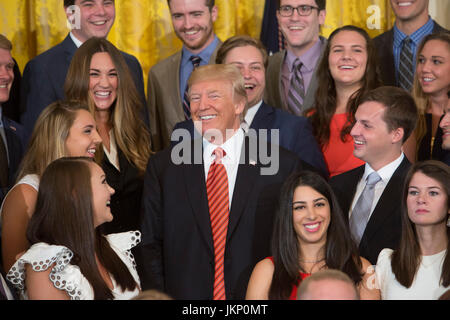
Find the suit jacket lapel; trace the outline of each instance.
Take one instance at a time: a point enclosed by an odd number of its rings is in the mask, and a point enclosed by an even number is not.
[[[249,187],[254,185],[259,174],[259,165],[257,161],[259,159],[249,159],[249,140],[246,135],[241,152],[241,158],[236,178],[230,212],[228,229],[227,234],[227,241],[229,240],[238,224],[241,216],[244,212],[250,197],[250,192],[255,188]]]
[[[208,203],[207,198],[204,168],[203,159],[203,155],[201,158],[201,163],[197,165],[194,161],[194,152],[192,152],[191,164],[187,164],[183,165],[183,173],[185,188],[190,202],[190,206],[206,244],[211,251],[212,254],[214,254],[211,225],[210,220]],[[193,151],[194,150],[193,143],[194,143],[194,139],[191,145]],[[197,141],[196,143],[202,143],[202,141]]]
[[[250,126],[250,128],[257,130],[261,128],[267,129],[272,128],[271,123],[272,125],[274,114],[274,110],[267,105],[263,101],[259,109],[255,115],[253,120]]]
[[[361,166],[355,169],[351,176],[348,177],[348,181],[347,182],[350,187],[351,185],[351,189],[347,190],[349,192],[345,192],[344,196],[342,199],[342,209],[345,216],[348,221],[350,213],[352,203],[356,192],[357,186],[360,180],[364,173],[365,167],[364,165]]]
[[[72,59],[77,49],[76,45],[75,44],[71,38],[69,33],[69,36],[68,34],[64,40],[63,39],[62,45],[64,49],[64,51],[66,55],[66,59],[67,65],[70,65]]]

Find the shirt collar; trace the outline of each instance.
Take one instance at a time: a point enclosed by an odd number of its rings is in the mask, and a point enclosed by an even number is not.
[[[419,45],[424,36],[425,35],[431,33],[434,27],[434,21],[429,17],[428,22],[412,33],[409,37],[414,43],[417,47]],[[394,46],[396,47],[401,47],[403,40],[408,36],[404,33],[399,29],[398,28],[396,24],[394,26]]]
[[[211,57],[219,43],[219,40],[217,36],[214,36],[214,39],[211,44],[210,44],[198,54],[194,54],[190,51],[183,45],[182,52],[182,64],[184,64],[188,62],[192,55],[193,56],[198,56],[200,57],[202,62],[204,62],[208,63]]]
[[[404,156],[403,151],[400,156],[395,160],[381,168],[377,171],[383,182],[387,184],[394,173],[403,160]],[[367,162],[365,165],[365,171],[362,178],[362,181],[366,181],[367,178],[371,173],[375,171]]]
[[[222,163],[238,164],[239,160],[240,152],[244,138],[244,132],[240,127],[231,137],[221,145],[217,145],[210,142],[203,137],[203,158],[206,163],[211,163],[214,159],[213,152],[216,148],[220,147],[224,150],[226,155],[224,157]]]
[[[260,107],[262,104],[262,99],[261,101],[256,104],[256,105],[249,107],[247,111],[245,116],[245,120],[249,127],[250,127],[253,120]]]
[[[294,53],[287,49],[286,61],[289,68],[290,72],[293,72],[294,64],[295,61],[298,57],[303,64],[302,68],[309,72],[313,70],[316,66],[318,60],[320,56],[323,42],[320,37],[319,40],[309,49],[301,56],[297,57]]]
[[[70,32],[70,36],[72,40],[78,49],[83,43],[79,40],[78,40],[72,32]]]

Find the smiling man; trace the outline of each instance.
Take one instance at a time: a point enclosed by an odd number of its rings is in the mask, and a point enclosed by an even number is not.
[[[324,24],[326,13],[326,0],[277,0],[277,17],[278,23],[287,43],[287,49],[277,53],[269,58],[269,64],[266,74],[267,85],[265,95],[267,103],[278,108],[282,108],[295,115],[302,115],[304,111],[310,109],[314,101],[314,96],[318,85],[315,73],[316,66],[325,47],[326,39],[319,36],[320,26]]]
[[[354,140],[354,155],[364,161],[365,165],[331,178],[330,183],[338,199],[344,214],[348,216],[353,237],[359,248],[361,256],[369,260],[372,264],[376,263],[379,252],[385,248],[396,248],[400,240],[401,226],[400,220],[401,200],[401,187],[410,164],[402,151],[402,145],[414,130],[418,115],[417,108],[411,95],[402,89],[394,87],[380,87],[369,92],[363,96],[355,115],[355,123],[350,133]]]
[[[217,20],[218,11],[214,0],[167,0],[172,20],[172,24],[176,35],[183,42],[183,48],[171,56],[161,61],[150,69],[148,77],[148,105],[151,122],[150,126],[151,132],[152,147],[154,151],[162,150],[170,144],[170,137],[174,124],[191,118],[189,97],[187,95],[187,81],[195,67],[208,64],[214,61],[217,48],[220,42],[213,30],[213,23]]]
[[[416,61],[416,52],[420,43],[425,36],[432,33],[449,32],[434,21],[430,17],[428,12],[429,0],[390,0],[396,19],[394,27],[388,31],[374,38],[374,44],[378,51],[381,75],[383,81],[386,86],[399,86],[410,92],[412,86],[414,77]]]
[[[21,122],[24,126],[28,136],[30,136],[38,116],[45,107],[55,101],[64,99],[63,87],[68,69],[72,58],[78,47],[88,39],[92,37],[106,38],[115,20],[115,0],[64,0],[64,9],[68,19],[72,23],[73,29],[62,42],[31,60],[25,67],[21,87],[21,106],[24,111],[21,117]],[[145,95],[142,70],[140,64],[136,58],[122,51],[124,57],[131,72],[143,104],[145,104]],[[145,112],[144,120],[148,123],[148,116]],[[75,5],[78,10],[73,10]]]
[[[150,158],[144,181],[142,227],[142,243],[136,255],[137,264],[143,290],[155,288],[167,293],[175,299],[243,299],[251,272],[256,262],[270,254],[270,243],[274,213],[278,204],[279,189],[289,174],[303,166],[297,156],[279,147],[278,166],[278,170],[272,174],[262,175],[264,166],[260,152],[252,153],[254,147],[261,149],[266,143],[252,140],[241,127],[242,116],[247,106],[247,96],[243,79],[238,69],[230,65],[206,65],[194,70],[188,82],[192,119],[200,124],[202,137],[188,141],[183,152],[189,153],[187,161],[177,164],[173,152],[177,146],[163,150]],[[268,150],[274,150],[271,145],[267,144]]]

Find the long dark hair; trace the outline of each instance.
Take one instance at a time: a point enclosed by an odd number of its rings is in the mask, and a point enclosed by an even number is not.
[[[41,176],[35,211],[29,222],[27,230],[27,238],[31,245],[39,242],[43,242],[53,245],[63,245],[72,251],[74,255],[70,263],[79,267],[83,275],[93,287],[94,293],[94,299],[113,299],[114,295],[106,284],[101,275],[96,260],[96,255],[100,262],[113,277],[122,290],[135,290],[137,284],[126,266],[110,246],[106,238],[100,233],[99,228],[94,228],[92,198],[91,175],[90,165],[95,165],[92,159],[82,157],[78,158],[61,158],[51,163]]]
[[[363,36],[366,42],[367,58],[366,70],[362,78],[361,88],[354,93],[350,98],[347,104],[347,110],[348,114],[347,121],[342,130],[340,136],[342,141],[345,142],[351,130],[354,120],[354,115],[359,104],[360,99],[363,94],[382,85],[380,78],[378,67],[376,50],[370,37],[365,30],[355,26],[347,25],[333,31],[329,38],[322,56],[317,68],[317,77],[319,85],[315,95],[315,103],[312,110],[307,110],[305,115],[310,117],[314,135],[322,147],[328,143],[330,136],[330,126],[331,120],[336,111],[337,103],[337,95],[335,82],[331,74],[329,64],[329,55],[333,38],[341,31],[353,31]]]
[[[422,162],[418,162],[412,166],[407,175],[403,189],[402,208],[401,221],[402,219],[402,235],[398,249],[393,252],[391,260],[391,264],[392,270],[398,282],[408,289],[412,284],[422,259],[422,255],[416,231],[415,224],[409,219],[407,205],[408,188],[415,173],[420,172],[438,182],[442,187],[447,197],[447,212],[450,207],[450,170],[449,166],[439,161],[431,160]],[[446,287],[450,285],[450,256],[449,252],[450,244],[450,227],[447,226],[447,250],[442,268],[441,279],[442,286]]]
[[[345,219],[334,194],[328,183],[318,174],[308,171],[303,171],[289,176],[282,187],[280,201],[279,209],[275,219],[272,243],[272,247],[274,266],[275,267],[271,286],[269,292],[269,299],[287,299],[291,292],[293,285],[297,286],[300,280],[299,270],[302,270],[299,260],[299,256],[301,251],[293,224],[293,196],[296,188],[300,186],[307,186],[312,188],[326,198],[330,205],[330,223],[327,232],[327,238],[325,248],[325,260],[327,268],[337,269],[342,271],[348,275],[357,285],[362,279],[362,266],[358,251],[356,246],[351,238],[348,223]]]

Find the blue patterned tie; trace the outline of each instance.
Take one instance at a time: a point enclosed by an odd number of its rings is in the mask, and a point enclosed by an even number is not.
[[[357,201],[351,215],[350,220],[350,226],[351,232],[355,241],[358,247],[364,232],[369,219],[371,208],[373,203],[374,193],[374,188],[376,184],[382,179],[375,170],[367,177],[367,181],[363,191]]]
[[[412,40],[407,36],[403,41],[403,43],[400,55],[398,79],[398,83],[400,87],[408,91],[411,91],[413,81],[414,77],[413,58],[413,54],[411,44],[412,46]]]
[[[187,84],[184,92],[183,107],[185,118],[187,120],[191,119],[190,106],[190,102],[188,94],[188,91],[189,89]],[[201,59],[199,56],[191,56],[190,59],[193,65],[193,69],[197,68],[200,65]]]

